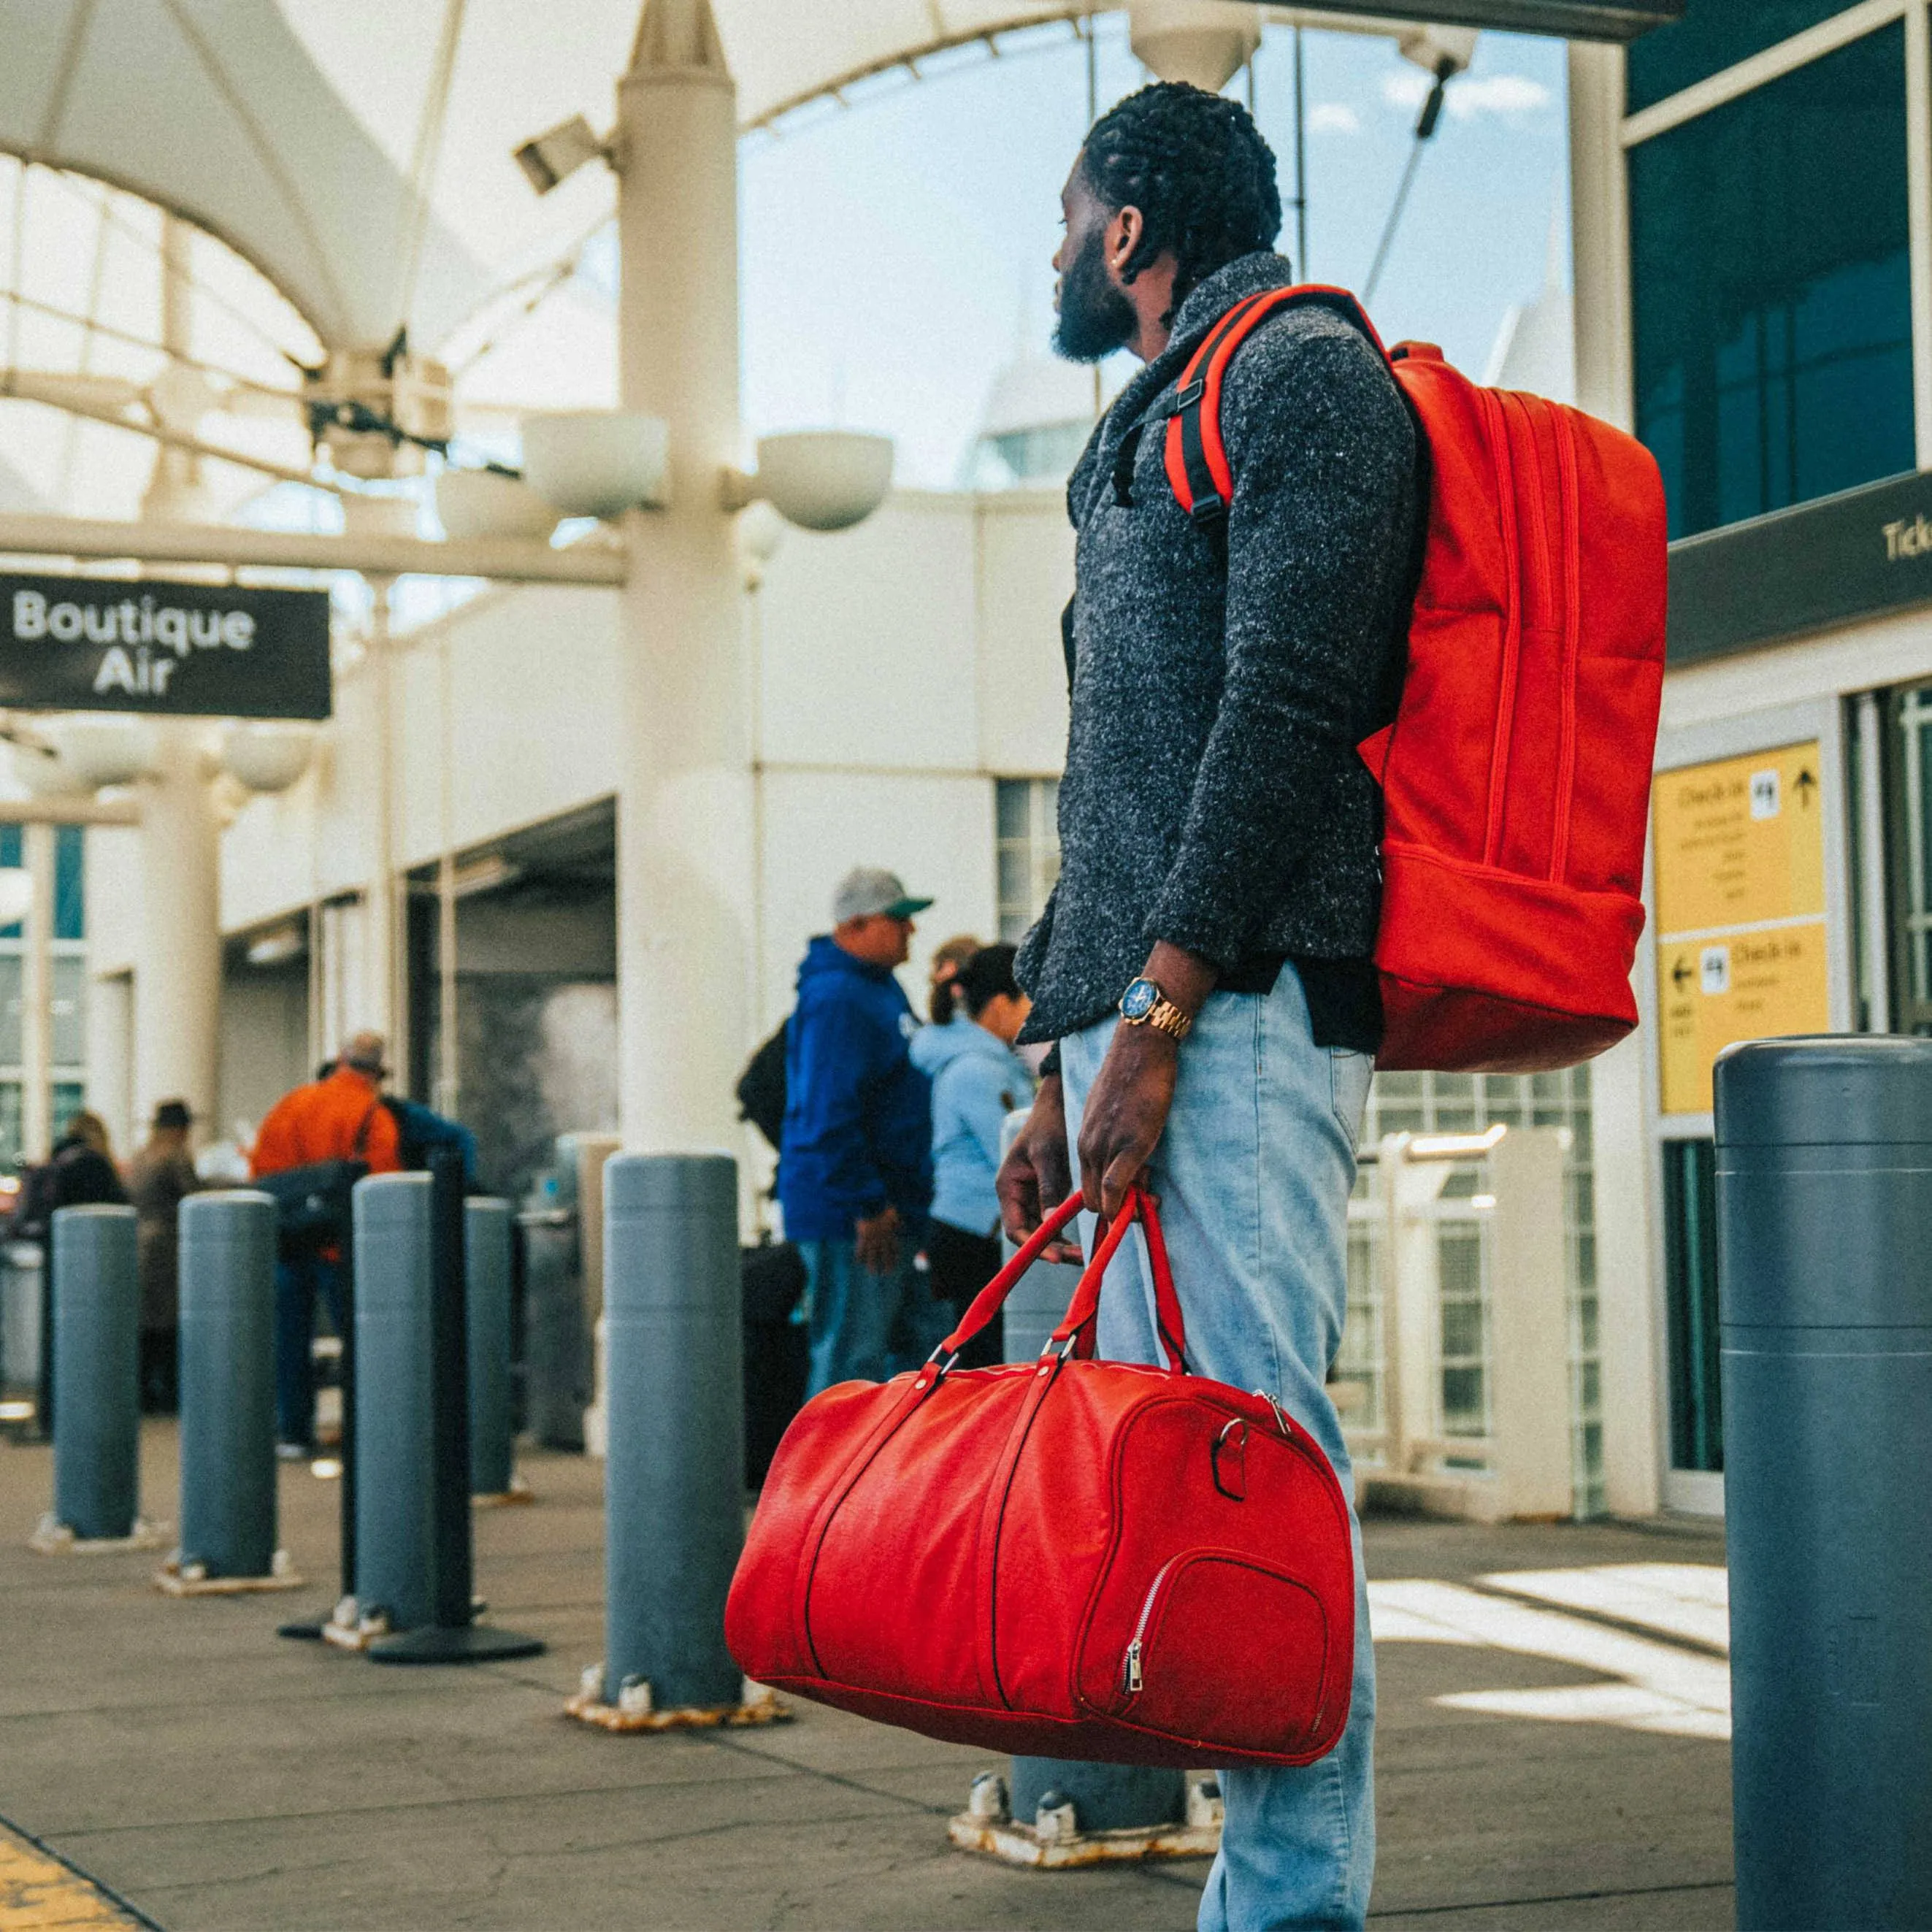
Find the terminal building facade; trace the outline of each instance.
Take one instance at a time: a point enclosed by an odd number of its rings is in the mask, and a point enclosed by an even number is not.
[[[1548,1077],[1396,1076],[1378,1082],[1370,1135],[1544,1124],[1570,1132],[1564,1243],[1570,1316],[1574,1502],[1581,1512],[1721,1508],[1708,1067],[1725,1041],[1762,1031],[1918,1028],[1932,1019],[1932,826],[1922,795],[1932,739],[1932,50],[1923,0],[1782,0],[1748,8],[1701,8],[1624,48],[1577,44],[1570,52],[1576,400],[1642,437],[1664,470],[1673,542],[1672,614],[1637,1036],[1588,1067]],[[219,1072],[202,1106],[207,1138],[240,1137],[353,1027],[375,1019],[394,1036],[398,1084],[476,1125],[494,1183],[514,1193],[545,1165],[551,1136],[618,1124],[619,831],[627,742],[610,698],[626,640],[622,592],[588,584],[500,584],[371,651],[339,638],[333,718],[306,773],[286,790],[224,800],[218,848]],[[934,900],[914,956],[958,931],[1016,938],[1036,914],[1058,868],[1054,803],[1066,721],[1057,617],[1072,586],[1072,545],[1057,478],[1084,434],[1082,383],[1023,369],[1001,387],[957,492],[897,491],[868,522],[836,536],[788,531],[773,555],[742,554],[740,615],[752,678],[752,893],[746,1052],[788,1012],[795,964],[851,863],[886,864]],[[124,1149],[155,1098],[140,1075],[145,844],[136,829],[98,824],[24,841],[61,883],[46,963],[52,1031],[30,1058],[58,1084],[16,1115],[44,1122],[85,1092]],[[1444,1424],[1480,1416],[1485,1400],[1484,1247],[1474,1232],[1444,1262],[1438,1361]],[[1378,1369],[1366,1314],[1352,1324],[1342,1370],[1372,1385]],[[1356,1287],[1372,1306],[1375,1257],[1364,1247]],[[0,930],[0,980],[23,946]],[[13,1084],[0,1022],[0,1111]]]
[[[1617,1274],[1648,1290],[1619,1328],[1618,1394],[1652,1390],[1653,1474],[1629,1472],[1664,1504],[1707,1510],[1722,1507],[1710,1060],[1729,1039],[1819,1030],[1924,1030],[1930,1007],[1926,733],[1932,675],[1932,580],[1918,561],[1932,456],[1932,49],[1924,5],[1780,0],[1745,8],[1699,8],[1624,49],[1573,47],[1570,88],[1579,395],[1582,405],[1635,430],[1660,464],[1673,538],[1670,629],[1648,892],[1650,922],[1637,971],[1643,1028],[1598,1068],[1598,1149],[1641,1154],[1614,1205],[1599,1186],[1599,1221],[1618,1216]]]

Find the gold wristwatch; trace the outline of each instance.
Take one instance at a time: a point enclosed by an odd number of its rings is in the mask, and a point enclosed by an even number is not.
[[[1186,1037],[1193,1025],[1193,1018],[1168,999],[1156,982],[1144,976],[1131,981],[1118,1004],[1121,1021],[1127,1025],[1152,1027],[1179,1042]]]

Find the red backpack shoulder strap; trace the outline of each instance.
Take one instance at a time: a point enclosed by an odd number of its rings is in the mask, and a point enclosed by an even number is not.
[[[1263,322],[1285,308],[1312,302],[1337,310],[1366,336],[1386,362],[1389,354],[1357,298],[1346,290],[1309,284],[1268,290],[1236,304],[1210,331],[1183,370],[1165,435],[1165,469],[1171,488],[1182,509],[1198,525],[1216,525],[1225,518],[1233,492],[1233,478],[1221,433],[1220,416],[1221,393],[1228,365],[1242,344]]]

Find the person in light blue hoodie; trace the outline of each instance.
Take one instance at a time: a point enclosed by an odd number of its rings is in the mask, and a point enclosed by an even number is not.
[[[952,983],[958,1006],[950,1023],[923,1028],[913,1042],[912,1060],[932,1081],[934,1190],[926,1242],[932,1298],[951,1306],[956,1322],[1000,1268],[999,1205],[994,1185],[1001,1157],[1001,1130],[1007,1114],[1030,1105],[1034,1085],[1032,1072],[1011,1045],[1030,1010],[1030,1000],[1013,977],[1014,946],[998,944],[980,949],[958,970]],[[1002,1324],[997,1319],[961,1352],[960,1366],[989,1366],[1004,1360]]]

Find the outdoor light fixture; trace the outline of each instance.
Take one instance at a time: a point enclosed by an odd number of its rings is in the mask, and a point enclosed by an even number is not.
[[[253,793],[282,793],[293,785],[308,768],[316,738],[314,726],[292,720],[238,722],[230,726],[224,736],[221,758],[224,770]]]
[[[762,437],[757,444],[758,468],[754,476],[727,468],[722,480],[722,502],[727,510],[739,510],[759,500],[768,502],[788,522],[806,530],[830,532],[861,523],[880,506],[890,484],[894,447],[889,437],[842,430],[811,430]]]
[[[32,872],[23,868],[0,868],[0,928],[16,925],[25,920],[32,905],[34,896]]]
[[[634,507],[663,507],[668,500],[669,430],[665,421],[637,411],[590,410],[526,416],[521,420],[524,479],[536,496],[563,516],[612,518]]]
[[[446,536],[453,540],[519,539],[548,544],[560,520],[560,512],[520,478],[498,470],[445,469],[436,477],[434,487],[436,508]]]
[[[1256,51],[1260,40],[1260,9],[1230,0],[1134,0],[1129,10],[1131,51],[1162,82],[1186,82],[1210,92],[1218,92]]]
[[[607,155],[607,145],[600,140],[583,116],[579,113],[514,150],[514,158],[538,195],[547,194],[581,166]]]
[[[14,774],[30,795],[38,798],[76,796],[82,789],[80,780],[54,747],[16,736],[9,743]]]
[[[157,747],[154,732],[142,719],[130,716],[104,713],[70,715],[50,720],[44,728],[64,764],[80,788],[89,790],[134,784],[154,769]]]
[[[248,940],[244,954],[248,964],[261,968],[286,964],[305,953],[308,940],[302,923],[290,920],[272,928]]]

